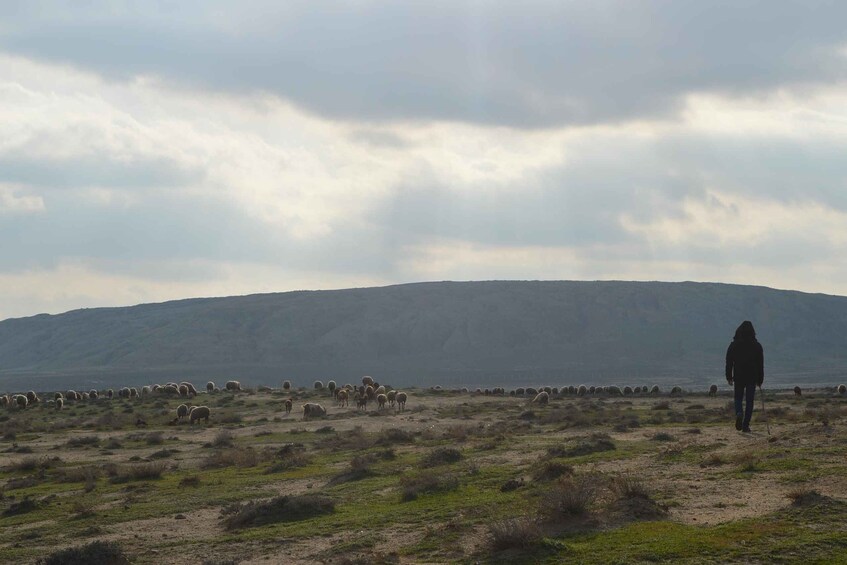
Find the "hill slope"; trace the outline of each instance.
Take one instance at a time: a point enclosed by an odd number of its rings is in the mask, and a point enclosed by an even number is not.
[[[332,291],[304,291],[222,298],[194,299],[122,308],[85,309],[59,314],[0,321],[0,385],[9,388],[48,388],[68,383],[147,382],[169,378],[237,377],[249,383],[276,384],[285,377],[304,385],[314,377],[348,381],[368,373],[394,384],[490,384],[519,381],[560,383],[591,379],[595,382],[661,381],[671,379],[682,384],[720,379],[726,346],[740,320],[752,319],[766,350],[766,370],[771,382],[831,382],[838,377],[847,345],[847,298],[755,287],[705,283],[572,282],[496,281],[424,283]]]

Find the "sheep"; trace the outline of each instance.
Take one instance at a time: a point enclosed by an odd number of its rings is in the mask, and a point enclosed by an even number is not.
[[[176,408],[177,419],[180,420],[185,417],[189,414],[189,407],[185,404],[181,404]]]
[[[160,389],[163,394],[172,395],[179,395],[179,386],[174,384],[170,383],[165,385]]]
[[[383,410],[387,401],[387,397],[386,394],[378,394],[376,398],[378,405],[378,410]]]
[[[178,385],[178,392],[179,396],[183,397],[187,397],[189,393],[188,387],[185,385]]]
[[[326,387],[333,396],[335,396],[335,392],[337,389],[337,383],[333,380],[329,380],[327,383]]]
[[[375,389],[374,393],[375,395],[384,394],[387,392],[386,388],[384,385],[380,385]]]
[[[640,386],[636,386],[633,390],[634,394],[641,394],[642,390],[642,387]]]
[[[718,386],[716,384],[712,384],[709,389],[709,396],[713,397],[717,395],[718,390]]]
[[[537,395],[539,391],[536,388],[532,387],[527,387],[525,390],[525,394],[528,396],[533,396],[533,397]]]
[[[549,402],[549,394],[545,391],[541,391],[535,396],[531,402],[535,404],[543,405],[547,405]]]
[[[151,385],[151,392],[156,393],[160,392],[160,391],[163,387],[159,384],[155,384]]]
[[[4,394],[5,395],[0,395],[0,407],[7,407],[9,404],[9,398],[8,396]]]
[[[15,403],[17,407],[21,409],[25,409],[26,408],[28,404],[28,400],[27,396],[23,395],[16,395],[14,398]]]
[[[845,384],[840,384],[837,389],[838,393],[842,395],[843,395],[847,394],[847,386],[843,385]]]
[[[212,392],[215,394],[217,394],[221,392],[221,390],[220,388],[216,386],[213,390]]]
[[[626,395],[631,395],[634,393],[633,388],[629,386],[625,386],[623,390],[623,394]]]
[[[210,408],[206,406],[197,406],[199,407],[194,407],[190,410],[189,415],[190,424],[193,425],[194,422],[203,419],[207,425],[208,424],[210,415]]]
[[[26,394],[26,399],[27,397],[28,404],[34,404],[38,403],[40,399],[38,397],[34,391],[28,391]]]
[[[291,383],[289,380],[285,380],[282,385],[282,389],[287,391],[291,389]]]
[[[397,403],[399,411],[405,411],[405,405],[407,401],[407,393],[403,392],[397,392],[395,399]]]
[[[284,401],[284,408],[287,416],[291,411],[293,407],[293,403],[291,399],[289,398]]]
[[[374,381],[372,377],[368,376],[363,376],[362,379],[362,383],[364,386],[373,385]]]
[[[211,381],[210,381],[206,383],[206,389],[207,393],[211,393],[213,392],[215,387],[215,383]]]
[[[225,387],[226,391],[240,391],[241,389],[241,384],[239,381],[231,380],[226,382]]]
[[[349,393],[347,389],[340,389],[336,397],[340,407],[349,406]]]
[[[197,393],[197,389],[195,387],[192,383],[185,381],[184,381],[180,383],[180,386],[186,386],[188,390],[188,394],[193,397],[196,397]]]
[[[655,395],[660,394],[661,390],[659,386],[654,384],[650,390],[650,394]]]
[[[91,389],[88,394],[89,399],[93,400],[97,400],[99,396],[99,394],[97,390]]]
[[[678,386],[674,386],[671,391],[671,395],[683,394],[682,393],[682,388]]]
[[[572,394],[570,395],[576,394],[578,388],[573,385],[569,385],[568,388],[568,394]]]
[[[390,406],[393,408],[395,403],[397,392],[396,390],[392,390],[388,392],[386,396]]]
[[[620,396],[622,393],[621,389],[617,386],[613,385],[606,387],[604,387],[605,391],[606,392],[611,395],[613,395]]]
[[[797,386],[795,386],[793,390],[796,397],[797,396],[801,396],[802,394],[802,392],[801,387]]]
[[[587,387],[584,385],[579,385],[579,386],[576,391],[577,396],[585,396],[588,391]]]
[[[598,387],[596,387],[593,385],[592,385],[588,387],[588,393],[590,394],[594,394],[599,392],[602,391],[601,387],[598,391]]]
[[[368,397],[366,395],[362,395],[357,392],[355,396],[357,406],[357,410],[358,409],[366,410],[367,408]]]
[[[559,393],[559,388],[557,387],[552,387],[551,391],[550,391],[552,395],[558,395]],[[494,393],[497,394],[496,392]],[[496,389],[494,390],[496,391]]]
[[[326,416],[326,409],[322,405],[315,403],[307,403],[303,405],[303,420],[308,419],[314,417],[321,417]]]
[[[525,393],[526,392],[524,388],[520,387],[519,387],[515,389],[515,395],[519,396],[523,396]]]
[[[107,399],[111,399],[114,397],[114,393],[113,389],[109,389],[106,391],[106,395]]]
[[[63,407],[64,403],[64,399],[61,397],[55,399],[55,406],[56,410],[61,410]]]
[[[322,390],[324,387],[323,381],[317,380],[313,383],[313,388],[316,390]]]
[[[121,387],[123,388],[119,389],[118,394],[119,398],[129,398],[130,394],[130,389],[127,387]],[[77,393],[74,393],[74,397],[75,395]]]
[[[375,391],[373,387],[374,386],[368,385],[365,389],[365,395],[369,400],[373,400],[375,397]]]

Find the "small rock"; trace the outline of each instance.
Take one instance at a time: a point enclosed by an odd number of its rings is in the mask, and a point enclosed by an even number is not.
[[[186,518],[186,516],[182,514],[177,514],[174,518],[174,519],[179,520],[185,520]]]

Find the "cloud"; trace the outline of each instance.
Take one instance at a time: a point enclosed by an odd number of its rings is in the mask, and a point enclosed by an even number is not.
[[[71,9],[52,3],[13,2],[3,7],[0,51],[92,70],[112,80],[127,81],[150,76],[187,88],[235,93],[267,92],[324,117],[356,121],[456,121],[481,124],[547,128],[570,124],[590,124],[677,117],[690,93],[705,92],[736,96],[844,82],[847,71],[845,56],[847,5],[830,2],[610,2],[428,2],[424,3],[360,2],[255,2],[243,3],[185,1],[175,4],[94,2]]]

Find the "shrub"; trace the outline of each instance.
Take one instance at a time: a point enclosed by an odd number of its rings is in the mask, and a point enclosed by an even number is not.
[[[721,455],[717,453],[712,453],[705,458],[700,464],[700,467],[704,467],[717,466],[723,465],[727,463],[726,459]]]
[[[415,437],[413,433],[399,428],[391,428],[387,429],[384,429],[378,436],[375,442],[378,445],[389,445],[401,443],[412,443],[415,441]]]
[[[149,445],[161,445],[164,441],[164,437],[162,432],[156,431],[158,432],[152,432],[147,434],[145,438],[145,442]]]
[[[211,443],[211,446],[216,447],[229,447],[233,445],[234,435],[228,430],[222,430],[217,433],[215,437]]]
[[[584,515],[588,510],[589,506],[594,500],[596,496],[596,490],[592,481],[585,475],[561,478],[542,500],[540,509],[542,514],[550,519],[554,519]]]
[[[200,485],[201,481],[200,477],[197,475],[191,475],[182,478],[179,483],[180,486],[185,487],[196,487]]]
[[[280,496],[264,502],[249,502],[245,504],[235,504],[224,508],[221,512],[224,526],[230,530],[252,527],[281,522],[286,522],[302,520],[334,512],[335,508],[335,501],[328,496],[316,494],[305,494],[307,495]]]
[[[420,494],[429,493],[445,492],[457,489],[459,484],[456,476],[449,474],[441,474],[425,473],[421,474],[401,477],[400,482],[401,494],[401,498],[404,502],[416,499]]]
[[[515,548],[524,549],[531,547],[539,542],[542,538],[542,533],[537,520],[530,517],[519,517],[498,521],[490,524],[488,528],[492,549],[498,551]]]
[[[607,434],[595,433],[588,437],[577,440],[575,445],[570,447],[562,446],[556,446],[548,448],[547,452],[549,457],[574,457],[586,455],[598,452],[608,451],[617,449],[614,443]]]
[[[67,442],[67,446],[72,447],[76,447],[95,446],[99,445],[100,440],[99,436],[81,436],[70,438]]]
[[[89,465],[89,466],[72,467],[59,469],[56,476],[56,481],[66,483],[95,481],[100,476],[101,472],[98,467]]]
[[[656,441],[675,441],[676,439],[674,436],[666,432],[658,432],[652,436],[651,440]]]
[[[38,565],[78,565],[95,563],[101,565],[123,565],[131,563],[118,543],[110,542],[96,541],[83,546],[61,550],[37,561]]]
[[[453,463],[460,461],[463,457],[461,453],[458,449],[446,447],[442,447],[434,449],[421,459],[421,465],[426,468]]]
[[[137,480],[160,479],[162,474],[166,468],[166,463],[159,461],[154,462],[148,462],[125,465],[116,467],[110,479],[111,483],[123,483]]]
[[[543,461],[538,469],[534,472],[533,477],[535,480],[542,481],[547,481],[559,478],[564,475],[568,475],[572,474],[574,470],[572,466],[559,461],[551,461]]]
[[[38,507],[38,503],[30,498],[28,497],[18,502],[13,503],[3,511],[3,516],[10,516],[22,514],[30,512],[34,510]]]
[[[205,469],[214,468],[221,468],[233,466],[244,468],[253,467],[259,464],[260,460],[260,455],[255,449],[250,447],[246,448],[231,448],[218,451],[210,455],[201,463],[201,467]]]

